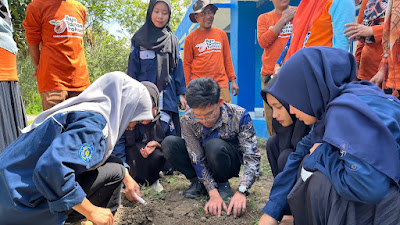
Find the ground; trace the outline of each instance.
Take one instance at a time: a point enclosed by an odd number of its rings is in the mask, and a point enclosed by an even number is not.
[[[185,189],[189,187],[190,182],[185,179],[184,174],[176,173],[172,176],[166,176],[161,178],[161,183],[164,187],[164,191],[160,193],[154,193],[148,188],[142,188],[143,198],[149,203],[145,206],[135,202],[129,202],[123,194],[122,203],[115,216],[115,224],[120,225],[136,224],[174,225],[194,225],[201,224],[224,225],[228,224],[230,225],[257,224],[258,221],[262,214],[261,210],[266,203],[273,180],[273,177],[271,173],[265,151],[265,139],[258,139],[258,147],[262,154],[261,162],[260,175],[250,190],[250,195],[247,199],[247,212],[242,217],[235,219],[224,212],[220,218],[214,216],[206,215],[204,211],[204,207],[207,202],[207,198],[203,197],[195,200],[184,198],[182,194]],[[237,187],[239,182],[239,178],[232,178],[230,181],[233,192]]]

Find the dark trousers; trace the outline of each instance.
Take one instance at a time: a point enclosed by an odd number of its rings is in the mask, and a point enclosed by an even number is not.
[[[327,177],[323,173],[316,171],[304,182],[300,177],[288,197],[288,202],[294,217],[294,221],[296,225],[320,224],[331,225],[384,225],[400,224],[400,194],[394,185],[390,191],[390,196],[379,203],[375,205],[344,200],[336,191]]]
[[[125,176],[125,168],[122,162],[118,157],[111,155],[107,161],[101,166],[94,170],[87,171],[83,173],[76,176],[76,180],[85,192],[87,194],[86,198],[93,204],[98,207],[109,208],[113,212],[115,212],[119,206],[121,202],[121,189],[123,184],[123,180]],[[72,210],[68,212],[67,211],[68,217],[67,221],[72,222],[77,221],[84,218],[84,216],[73,210]]]
[[[204,147],[205,155],[205,165],[212,172],[214,180],[218,183],[227,182],[230,178],[238,176],[241,164],[239,152],[232,145],[221,139],[213,139],[208,141]],[[184,139],[174,136],[167,136],[161,144],[166,159],[174,168],[184,174],[188,180],[197,177],[196,173],[193,167],[187,151]]]
[[[142,156],[139,149],[135,149],[132,151],[127,152],[127,159],[128,163],[131,167],[130,173],[137,183],[144,185],[151,185],[160,178],[158,173],[164,168],[166,160],[165,160],[163,152],[159,149],[154,150],[152,154],[150,154],[146,159]]]
[[[266,150],[268,159],[271,169],[273,176],[276,177],[278,173],[282,172],[289,156],[293,151],[293,149],[284,149],[282,151],[279,147],[278,135],[275,135],[269,138],[266,146]]]

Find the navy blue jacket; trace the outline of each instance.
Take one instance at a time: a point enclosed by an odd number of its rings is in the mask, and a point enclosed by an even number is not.
[[[80,186],[75,180],[75,176],[92,168],[102,160],[104,156],[106,141],[102,131],[106,125],[104,117],[98,113],[73,111],[66,113],[60,113],[48,119],[35,129],[22,135],[4,150],[0,155],[0,224],[37,224],[46,225],[63,224],[66,218],[65,212],[72,209],[72,207],[82,202],[86,195]]]
[[[157,62],[156,55],[154,51],[145,49],[132,41],[132,50],[129,56],[128,69],[128,75],[135,79],[139,81],[148,81],[157,84],[156,80],[157,78]],[[173,112],[178,113],[178,96],[186,93],[186,85],[184,76],[183,65],[181,58],[179,58],[179,62],[174,70],[169,76],[169,83],[161,93],[160,96],[160,110]]]

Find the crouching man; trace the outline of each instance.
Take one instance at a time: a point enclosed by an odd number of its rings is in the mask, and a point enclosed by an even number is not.
[[[207,190],[210,198],[205,207],[205,212],[219,217],[224,209],[228,215],[232,214],[236,217],[242,215],[246,208],[246,197],[250,188],[258,175],[261,155],[257,148],[257,141],[251,117],[245,109],[236,105],[225,103],[220,96],[220,88],[217,82],[210,78],[198,78],[190,82],[187,87],[186,97],[188,105],[192,108],[182,117],[182,134],[184,139],[174,136],[167,136],[162,143],[166,159],[179,171],[183,173],[191,182],[190,187],[183,193],[186,198],[197,198]],[[234,196],[228,180],[233,177],[239,177],[241,163],[245,165],[242,178]],[[228,208],[224,201],[231,199]]]

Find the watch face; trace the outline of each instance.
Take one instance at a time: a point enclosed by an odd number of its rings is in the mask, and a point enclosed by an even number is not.
[[[243,193],[247,191],[247,190],[246,186],[242,185],[240,185],[238,189],[239,191],[239,192]]]

